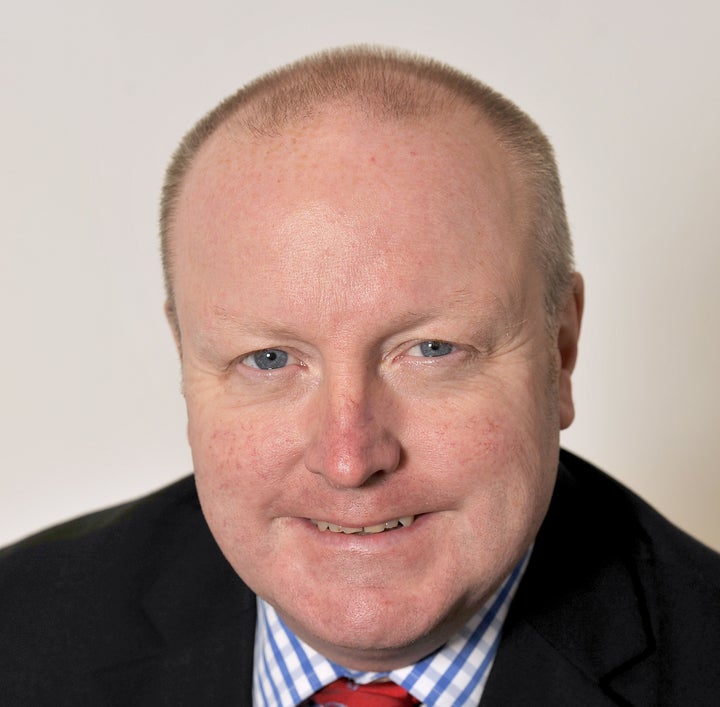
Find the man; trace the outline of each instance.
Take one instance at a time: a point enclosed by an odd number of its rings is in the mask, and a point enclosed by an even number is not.
[[[720,559],[675,529],[629,492],[578,458],[559,452],[558,435],[574,418],[571,388],[583,302],[582,280],[572,269],[571,247],[552,150],[535,124],[512,104],[475,80],[436,63],[383,51],[354,49],[315,56],[260,79],[217,107],[186,136],[167,171],[161,221],[168,315],[180,355],[195,475],[151,497],[53,529],[6,551],[0,568],[3,692],[10,705],[267,705],[336,704],[326,685],[362,696],[365,684],[409,693],[415,705],[715,705],[720,653]]]

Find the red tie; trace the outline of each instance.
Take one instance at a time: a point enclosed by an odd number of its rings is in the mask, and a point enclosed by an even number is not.
[[[345,678],[340,678],[313,695],[312,699],[318,707],[414,707],[421,702],[413,697],[403,688],[392,682],[379,682],[363,685],[358,685]]]

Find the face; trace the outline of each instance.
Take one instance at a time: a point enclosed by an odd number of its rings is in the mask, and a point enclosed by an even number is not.
[[[231,565],[253,590],[273,604],[299,636],[330,658],[355,669],[388,669],[413,662],[443,644],[480,606],[526,552],[546,511],[554,482],[559,428],[571,418],[569,376],[577,333],[576,309],[571,305],[549,334],[543,306],[543,282],[523,228],[527,219],[522,189],[487,130],[465,115],[417,126],[370,123],[338,108],[272,138],[250,138],[223,130],[203,148],[185,182],[174,227],[176,302],[189,435],[202,507],[214,536]]]

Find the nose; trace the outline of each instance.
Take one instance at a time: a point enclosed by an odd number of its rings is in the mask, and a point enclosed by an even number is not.
[[[396,470],[401,462],[401,445],[392,428],[396,418],[388,394],[378,381],[364,381],[353,383],[326,380],[314,393],[311,416],[311,434],[305,450],[305,466],[312,473],[322,475],[334,488],[358,488]]]

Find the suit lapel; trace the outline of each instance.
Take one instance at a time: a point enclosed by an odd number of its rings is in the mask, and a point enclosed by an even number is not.
[[[539,705],[582,705],[586,707],[636,704],[632,691],[639,685],[652,685],[654,645],[641,578],[644,550],[625,523],[620,499],[607,497],[606,483],[589,489],[582,477],[575,478],[561,465],[553,501],[535,545],[532,557],[512,605],[503,630],[503,636],[482,702],[483,707],[506,704]]]
[[[193,513],[184,515],[172,527],[172,541],[156,538],[156,543],[166,542],[165,561],[140,597],[141,610],[135,607],[132,619],[137,627],[115,642],[110,637],[111,651],[107,651],[94,676],[101,704],[146,707],[194,705],[251,704],[252,672],[256,605],[254,595],[237,576],[222,555],[198,508]],[[138,636],[137,640],[129,642],[128,635]]]

